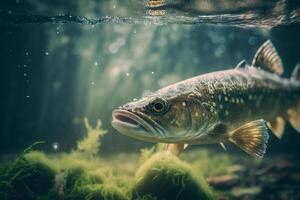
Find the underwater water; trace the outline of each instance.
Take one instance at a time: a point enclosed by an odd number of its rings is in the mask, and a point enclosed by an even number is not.
[[[19,199],[103,199],[107,200],[130,199],[184,200],[231,199],[300,199],[300,134],[287,121],[281,140],[270,133],[265,156],[261,159],[252,157],[230,142],[225,144],[227,152],[218,144],[191,145],[178,156],[165,150],[164,144],[139,140],[121,134],[111,126],[112,111],[116,108],[168,85],[199,75],[221,70],[234,69],[241,60],[251,63],[258,48],[270,38],[276,49],[284,67],[283,77],[289,78],[300,59],[300,2],[291,0],[250,1],[178,0],[153,1],[139,0],[90,0],[51,1],[25,0],[2,0],[0,4],[0,194],[0,200]],[[269,102],[262,102],[267,106]]]

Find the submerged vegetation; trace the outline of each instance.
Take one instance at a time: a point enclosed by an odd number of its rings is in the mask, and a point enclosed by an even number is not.
[[[137,199],[144,196],[151,195],[158,199],[212,199],[211,192],[207,184],[204,180],[199,174],[195,173],[197,170],[193,168],[186,163],[180,160],[169,152],[161,152],[154,155],[144,163],[139,169],[136,174],[136,180],[133,187],[133,198]]]
[[[0,199],[19,199],[26,200],[37,199],[42,200],[55,199],[72,200],[76,199],[91,200],[118,200],[135,199],[139,200],[156,199],[201,199],[203,200],[212,199],[212,191],[207,184],[197,168],[200,163],[193,163],[196,165],[190,165],[169,153],[161,151],[160,146],[143,150],[141,156],[136,154],[132,157],[120,154],[116,156],[114,163],[107,158],[98,156],[98,152],[101,145],[101,138],[107,131],[102,130],[100,120],[94,129],[90,125],[86,119],[85,123],[88,133],[85,138],[77,143],[77,147],[69,153],[51,154],[46,154],[40,151],[34,150],[36,146],[43,144],[37,143],[27,149],[12,162],[1,166],[0,171]],[[187,155],[186,159],[190,159]],[[132,163],[128,165],[125,163]]]
[[[178,157],[164,151],[163,145],[159,144],[151,148],[143,149],[140,154],[136,153],[117,153],[110,155],[100,155],[101,140],[106,131],[101,129],[101,124],[99,120],[95,128],[91,127],[85,119],[87,134],[85,138],[78,142],[76,147],[70,153],[59,153],[51,154],[36,150],[39,147],[43,146],[43,142],[37,142],[29,147],[13,161],[0,164],[0,200],[48,200],[52,199],[63,200],[166,200],[173,199],[182,200],[239,199],[276,199],[280,196],[284,199],[296,199],[300,196],[299,189],[300,180],[298,174],[299,163],[287,158],[271,159],[266,157],[262,162],[249,157],[243,158],[223,153],[216,154],[207,150],[193,150],[184,152]],[[237,158],[239,164],[235,164]]]

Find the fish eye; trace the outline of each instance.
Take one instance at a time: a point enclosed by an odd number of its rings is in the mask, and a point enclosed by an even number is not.
[[[162,99],[156,99],[153,101],[147,106],[148,110],[152,112],[152,113],[159,114],[163,114],[167,111],[168,107],[168,105],[167,101],[166,101]]]
[[[164,108],[164,104],[161,102],[155,102],[153,105],[153,110],[157,112],[161,112]]]

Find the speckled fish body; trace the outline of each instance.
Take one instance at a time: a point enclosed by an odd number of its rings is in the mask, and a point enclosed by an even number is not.
[[[176,106],[186,107],[188,114],[184,112],[178,113],[180,116],[170,119],[175,127],[179,127],[183,126],[180,119],[185,118],[189,119],[189,126],[185,125],[189,131],[189,135],[186,139],[182,138],[182,142],[187,143],[215,143],[216,139],[215,135],[212,131],[230,132],[248,122],[258,119],[264,119],[267,121],[273,121],[277,116],[281,116],[287,119],[287,110],[298,102],[300,93],[300,85],[298,81],[282,78],[276,75],[256,68],[251,66],[246,66],[243,68],[238,68],[231,70],[225,70],[195,77],[175,84],[159,90],[148,98],[154,98],[158,96],[169,101],[181,101],[182,103]],[[212,134],[212,136],[203,140],[194,138],[201,138],[201,135]],[[218,127],[218,130],[213,129]]]
[[[175,144],[175,146],[169,145],[170,149],[175,149],[175,152],[179,152],[184,148],[183,144],[200,144],[221,143],[229,141],[235,144],[248,153],[257,157],[262,157],[266,151],[266,144],[268,140],[268,129],[269,127],[278,138],[282,137],[285,121],[288,120],[294,128],[300,132],[300,80],[300,65],[296,66],[291,79],[279,77],[283,72],[282,64],[276,50],[270,41],[266,41],[258,50],[250,66],[244,61],[240,62],[234,69],[220,71],[194,77],[166,87],[140,99],[126,104],[114,110],[112,123],[113,127],[121,133],[139,139],[152,142],[159,142]]]

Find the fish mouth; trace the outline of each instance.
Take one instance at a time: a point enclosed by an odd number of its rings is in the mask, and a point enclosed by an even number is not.
[[[158,143],[156,142],[167,143],[178,143],[183,141],[182,138],[172,137],[168,137],[168,132],[159,124],[153,120],[149,118],[142,113],[139,115],[136,114],[127,110],[121,109],[115,109],[112,113],[112,126],[120,133],[133,138],[149,142]]]
[[[119,132],[125,135],[139,139],[152,142],[156,142],[155,137],[157,131],[152,125],[142,118],[138,116],[138,115],[126,110],[120,109],[114,109],[112,113],[112,126]]]

